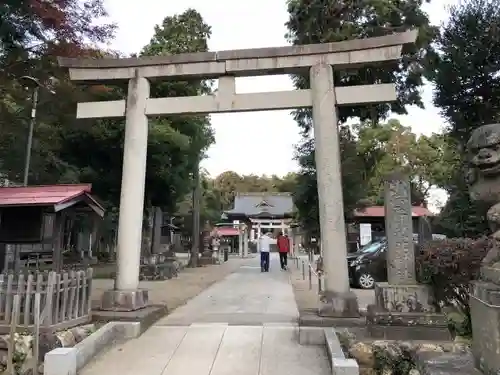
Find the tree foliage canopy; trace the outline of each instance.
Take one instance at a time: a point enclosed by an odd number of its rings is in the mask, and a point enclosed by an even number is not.
[[[427,56],[432,53],[432,42],[438,32],[436,27],[431,26],[427,15],[422,9],[423,0],[402,1],[396,0],[366,0],[362,5],[358,3],[338,0],[288,0],[287,38],[293,45],[343,41],[353,39],[380,36],[415,28],[419,29],[419,36],[415,45],[405,47],[401,61],[378,66],[334,71],[334,82],[335,86],[346,86],[395,82],[398,94],[397,102],[366,106],[342,106],[338,111],[340,124],[344,124],[350,118],[358,118],[363,125],[367,119],[374,128],[390,113],[406,113],[405,105],[422,105],[419,89],[423,82],[423,72]],[[304,140],[297,150],[297,158],[301,167],[298,178],[296,202],[301,220],[306,221],[309,229],[317,231],[317,212],[318,202],[316,186],[316,171],[314,163],[314,144],[309,137],[312,126],[311,110],[297,110],[294,116],[304,136]],[[340,125],[340,135],[344,206],[347,217],[366,195],[363,182],[367,181],[376,186],[373,166],[369,166],[356,145],[359,134],[354,130]],[[296,89],[305,89],[310,85],[308,76],[295,76],[294,81]],[[383,136],[383,130],[375,129],[379,136]],[[397,135],[393,130],[391,136]],[[365,135],[370,132],[365,129]],[[391,159],[385,156],[386,161]]]
[[[448,125],[448,131],[453,148],[458,151],[455,160],[454,173],[450,173],[445,187],[450,197],[440,216],[439,224],[445,234],[455,237],[477,237],[489,232],[485,216],[487,207],[480,203],[471,201],[468,192],[468,188],[464,180],[462,167],[465,145],[472,131],[483,124],[499,122],[500,116],[500,0],[465,0],[450,8],[447,24],[443,25],[437,38],[435,51],[430,57],[426,75],[434,86],[434,103],[440,110]]]
[[[387,122],[373,125],[368,121],[350,126],[344,125],[340,126],[340,142],[342,159],[342,183],[349,191],[344,190],[344,203],[346,207],[346,217],[352,216],[354,209],[369,205],[384,205],[384,182],[385,176],[395,170],[401,170],[410,176],[412,205],[425,205],[431,188],[436,187],[444,187],[456,164],[453,159],[456,155],[449,146],[446,136],[439,134],[417,137],[408,127],[404,127],[398,120],[391,119]],[[295,203],[301,221],[310,231],[318,233],[318,209],[319,203],[317,199],[316,171],[314,159],[314,140],[308,139],[298,147],[296,158],[300,166],[295,194]]]
[[[120,195],[124,130],[124,119],[75,120],[76,102],[123,99],[127,93],[120,87],[99,85],[93,86],[76,86],[68,80],[67,72],[57,66],[56,57],[103,56],[113,52],[96,49],[96,44],[112,41],[114,25],[107,23],[102,0],[64,0],[56,2],[9,0],[0,5],[1,25],[0,32],[0,174],[12,181],[19,181],[23,171],[26,138],[31,109],[30,95],[31,89],[25,90],[21,75],[29,75],[38,79],[42,85],[35,129],[30,177],[30,184],[42,184],[84,182],[93,183],[93,192],[105,202],[113,212],[117,207]],[[177,203],[192,188],[191,177],[200,159],[213,140],[213,134],[208,117],[200,116],[184,117],[171,116],[149,120],[148,159],[146,181],[146,205],[156,204],[173,213]],[[150,43],[143,48],[141,55],[157,55],[187,52],[207,51],[210,28],[198,12],[189,8],[185,13],[166,18],[156,27]],[[152,83],[151,96],[184,96],[210,92],[210,86],[206,81]]]
[[[441,110],[441,114],[448,122],[450,134],[462,144],[466,142],[472,130],[484,124],[499,121],[500,104],[500,0],[466,0],[457,5],[450,8],[448,21],[442,28],[436,43],[436,49],[429,62],[427,76],[435,86],[434,95],[434,104]]]
[[[405,106],[413,104],[423,107],[419,89],[423,82],[423,69],[427,56],[432,50],[431,44],[438,32],[437,27],[431,26],[427,15],[421,8],[424,0],[367,0],[362,3],[342,0],[288,0],[289,19],[286,25],[288,31],[286,37],[294,45],[317,43],[336,42],[360,38],[382,36],[415,28],[420,32],[415,45],[405,46],[401,61],[388,63],[381,66],[335,71],[334,82],[336,86],[347,86],[395,82],[399,99],[393,103],[386,103],[370,106],[344,106],[339,109],[339,120],[343,123],[349,118],[356,117],[362,120],[369,119],[376,123],[379,118],[385,118],[389,112],[402,114],[406,113]],[[310,110],[298,110],[296,114],[296,119],[303,130],[308,131],[312,126]],[[294,80],[296,88],[309,88],[309,76],[297,76]]]

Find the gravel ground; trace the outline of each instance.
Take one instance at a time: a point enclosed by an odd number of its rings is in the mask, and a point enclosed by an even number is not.
[[[160,305],[166,305],[170,311],[182,305],[216,282],[220,281],[243,265],[248,262],[248,259],[234,258],[230,258],[229,261],[221,265],[213,265],[196,268],[185,268],[181,270],[178,277],[170,280],[160,281],[140,281],[139,288],[149,289],[149,299],[151,304]],[[93,279],[92,301],[94,306],[98,306],[102,294],[105,290],[112,289],[115,281],[111,279]]]

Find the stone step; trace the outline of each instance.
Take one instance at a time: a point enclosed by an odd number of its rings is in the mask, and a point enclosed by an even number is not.
[[[303,346],[298,343],[298,327],[291,325],[281,325],[277,324],[254,326],[233,326],[222,323],[201,323],[188,326],[154,326],[138,338],[117,346],[85,368],[80,374],[85,375],[96,375],[104,373],[108,375],[131,375],[135,374],[148,375],[303,375],[328,375],[332,373],[324,346]]]

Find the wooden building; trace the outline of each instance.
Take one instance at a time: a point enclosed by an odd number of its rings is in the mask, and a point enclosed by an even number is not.
[[[349,250],[355,251],[357,246],[362,245],[374,239],[385,236],[385,210],[384,206],[371,206],[360,210],[356,210],[354,214],[354,220],[348,226],[348,242],[351,244]],[[412,215],[413,233],[418,234],[418,219],[421,217],[432,217],[435,215],[425,207],[417,206],[412,206]]]
[[[13,269],[17,270],[27,263],[34,262],[38,265],[39,261],[43,259],[53,264],[53,270],[60,272],[63,264],[63,252],[70,243],[74,245],[76,253],[88,254],[97,235],[97,227],[105,212],[103,207],[91,194],[91,184],[75,184],[71,185],[59,185],[16,187],[0,187],[0,266],[2,270]],[[86,218],[88,224],[85,229],[79,230],[75,238],[71,238],[75,233],[70,226],[77,219]]]

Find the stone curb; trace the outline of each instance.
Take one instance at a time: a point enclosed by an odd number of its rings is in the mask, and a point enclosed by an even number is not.
[[[355,359],[346,358],[343,351],[338,337],[334,328],[324,328],[324,338],[326,345],[327,354],[330,361],[333,375],[359,375],[359,368],[358,364]]]
[[[87,364],[99,353],[114,342],[118,340],[129,339],[137,337],[141,334],[141,327],[140,322],[109,322],[75,346],[70,348],[57,348],[47,353],[44,359],[44,375],[74,375]]]

